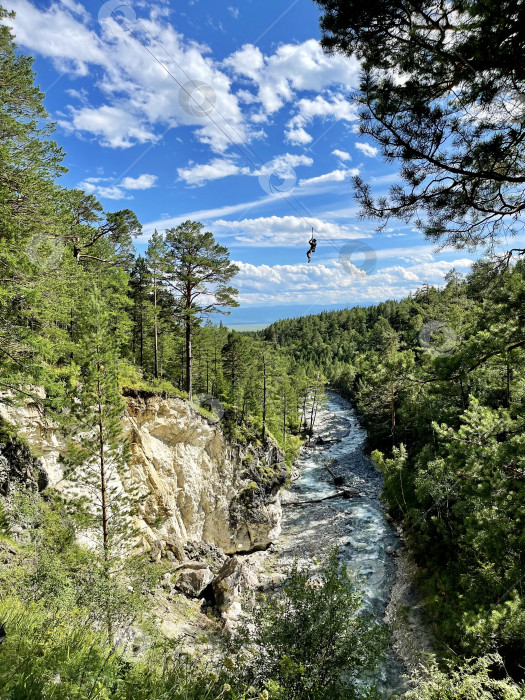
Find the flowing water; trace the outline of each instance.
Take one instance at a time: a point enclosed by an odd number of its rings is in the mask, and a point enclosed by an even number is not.
[[[385,517],[385,511],[381,502],[382,476],[363,452],[367,432],[360,426],[353,406],[337,395],[330,392],[327,405],[318,410],[312,445],[303,449],[295,466],[297,476],[290,489],[283,494],[283,522],[282,533],[267,563],[274,572],[296,560],[303,562],[323,557],[335,546],[339,547],[341,556],[352,570],[359,570],[364,582],[364,605],[382,619],[390,597],[396,571],[395,551],[400,545],[399,537]],[[391,651],[380,670],[379,686],[383,697],[388,698],[406,688],[402,678],[404,669],[399,659]],[[341,488],[336,488],[327,464],[334,474],[344,478],[344,487],[356,489],[360,494],[347,499],[337,498],[299,506],[286,505],[291,502],[318,499],[340,492]],[[315,444],[320,436],[325,444]]]

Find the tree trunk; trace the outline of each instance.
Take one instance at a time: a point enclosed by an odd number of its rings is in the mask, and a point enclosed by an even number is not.
[[[244,424],[246,408],[247,399],[246,395],[246,391],[245,390],[243,397],[241,412],[240,423],[241,425]]]
[[[191,319],[187,315],[185,324],[186,344],[186,388],[188,395],[188,399],[192,401],[192,338]]]
[[[284,394],[283,397],[283,447],[285,447],[286,443],[286,407],[287,409],[286,401],[286,394]]]
[[[100,475],[102,521],[103,543],[104,559],[107,561],[109,553],[108,512],[107,505],[107,492],[105,464],[104,445],[103,420],[102,411],[102,392],[100,382],[100,373],[102,369],[99,363],[97,369],[99,375],[97,382],[98,408],[99,451]]]
[[[308,390],[306,390],[303,402],[302,412],[300,417],[299,434],[301,433],[302,425],[304,420],[305,429],[307,424],[306,421],[306,405],[308,393]]]
[[[393,447],[395,444],[395,428],[396,424],[395,401],[395,390],[394,385],[392,385],[391,392],[391,423],[392,443]]]
[[[141,309],[140,314],[140,366],[142,370],[144,367],[144,337],[143,318],[144,314],[143,313],[143,309]]]
[[[262,357],[263,365],[263,399],[262,430],[262,441],[263,445],[265,444],[266,432],[266,391],[267,387],[266,382],[266,362],[264,354]]]
[[[506,359],[506,400],[507,408],[510,408],[511,402],[511,351],[508,351]]]
[[[156,268],[154,274],[154,377],[158,379],[158,338],[157,315],[157,285]]]

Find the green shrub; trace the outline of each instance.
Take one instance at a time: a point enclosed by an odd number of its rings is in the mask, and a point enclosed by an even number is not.
[[[522,700],[525,696],[525,686],[519,687],[510,678],[498,679],[491,677],[491,667],[497,666],[499,671],[503,669],[501,656],[496,655],[490,655],[477,659],[473,659],[456,668],[449,667],[448,671],[441,671],[434,658],[429,667],[413,675],[412,680],[416,687],[402,696],[404,700]]]
[[[232,642],[238,658],[249,653],[250,657],[241,673],[242,680],[269,689],[270,697],[280,700],[356,698],[372,697],[362,678],[377,667],[385,647],[386,639],[384,628],[371,616],[362,611],[362,596],[355,573],[350,572],[334,550],[320,570],[313,575],[310,570],[295,564],[281,594],[267,598],[256,610],[253,619]]]
[[[6,638],[0,651],[0,699],[7,700],[190,700],[242,697],[223,690],[228,678],[223,674],[213,673],[203,665],[177,654],[173,644],[165,642],[151,649],[142,660],[134,661],[126,658],[123,649],[118,649],[107,642],[105,633],[94,628],[89,618],[80,609],[59,610],[51,608],[44,602],[26,604],[16,598],[10,597],[0,601],[0,617],[6,629]]]

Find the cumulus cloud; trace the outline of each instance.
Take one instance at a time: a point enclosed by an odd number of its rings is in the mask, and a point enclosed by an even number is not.
[[[144,48],[129,32],[123,31],[116,20],[109,18],[97,25],[98,33],[89,28],[92,18],[56,1],[44,10],[24,0],[13,0],[11,6],[18,14],[13,24],[19,45],[54,61],[59,70],[78,76],[91,74],[90,85],[99,91],[91,95],[91,104],[80,107],[71,104],[68,116],[60,120],[60,125],[75,133],[93,136],[103,145],[113,148],[127,148],[135,143],[154,142],[170,127],[191,126],[198,140],[210,146],[214,151],[223,152],[233,143],[256,138],[258,134],[244,117],[237,98],[231,91],[231,79],[213,60],[207,47],[185,40],[166,19],[162,12],[151,9],[149,16],[139,16],[140,22],[133,23],[133,31],[158,61],[147,54]],[[221,130],[201,112],[185,109],[179,100],[179,87],[173,77],[182,85],[188,84],[190,74],[193,81],[200,81],[212,87],[221,115],[216,121],[222,120]]]
[[[179,178],[191,186],[202,186],[206,182],[236,175],[244,175],[270,178],[275,177],[281,177],[286,178],[294,168],[301,166],[311,166],[314,162],[310,156],[286,153],[277,156],[267,163],[257,168],[251,168],[240,165],[231,158],[216,158],[205,164],[196,164],[192,162],[186,167],[177,169]]]
[[[126,177],[122,180],[121,185],[124,188],[130,190],[145,190],[154,187],[157,181],[157,176],[150,174],[143,174],[136,178]]]
[[[313,99],[302,98],[297,105],[297,112],[287,124],[286,131],[286,139],[290,142],[296,144],[302,144],[310,142],[312,138],[304,129],[316,118],[339,120],[350,122],[354,121],[359,117],[356,109],[343,94],[338,93],[325,99],[322,95],[318,95]]]
[[[337,149],[332,150],[332,155],[336,156],[338,158],[342,161],[351,161],[352,159],[351,155],[348,152]]]
[[[370,145],[371,144],[356,142],[355,147],[367,157],[373,157],[377,156],[378,152],[378,148]]]
[[[290,143],[294,145],[305,145],[309,143],[313,140],[312,136],[302,127],[296,127],[290,126],[286,133],[286,140]]]
[[[409,267],[395,266],[381,269],[369,275],[364,274],[361,270],[350,263],[333,262],[329,263],[286,265],[256,265],[236,261],[240,271],[234,280],[239,289],[241,303],[246,305],[311,304],[337,304],[374,303],[387,298],[401,298],[414,291],[425,282],[432,284],[441,284],[447,272],[452,268],[468,270],[473,262],[469,258],[450,261],[438,261],[431,263],[418,263]]]
[[[139,21],[125,20],[153,56],[149,56],[142,45],[111,16],[96,24],[84,8],[74,0],[53,0],[46,9],[26,0],[12,0],[10,6],[17,14],[14,25],[19,45],[54,62],[58,70],[77,77],[90,76],[90,97],[78,90],[69,97],[80,102],[71,104],[59,124],[72,133],[97,139],[102,145],[111,148],[127,148],[138,143],[156,143],[164,132],[172,128],[190,127],[198,141],[209,146],[212,151],[223,154],[234,144],[261,138],[265,134],[254,125],[265,121],[288,102],[296,101],[299,91],[325,92],[331,105],[325,116],[346,119],[341,113],[343,97],[331,98],[329,93],[339,86],[356,87],[358,82],[358,63],[345,57],[325,55],[316,39],[279,46],[273,54],[263,54],[259,48],[248,44],[221,62],[214,59],[209,48],[183,36],[170,24],[168,12],[138,4],[133,7]],[[202,111],[187,109],[180,103],[178,82],[185,86],[190,77],[211,87],[215,125]],[[304,126],[312,119],[322,114],[322,108],[311,114],[306,100],[299,108],[298,122],[287,129],[290,142],[304,146],[311,138]],[[235,16],[238,8],[230,6],[230,12]]]
[[[272,114],[282,108],[286,102],[290,102],[298,91],[306,90],[320,92],[333,86],[341,84],[350,87],[358,87],[359,65],[356,60],[337,55],[329,56],[324,53],[317,40],[311,39],[299,44],[287,44],[279,46],[274,55],[264,56],[258,47],[248,44],[244,46],[225,60],[224,64],[234,75],[244,77],[252,81],[257,91],[257,97],[266,114]]]
[[[304,247],[310,236],[310,229],[302,218],[297,216],[272,216],[230,221],[222,219],[215,220],[212,225],[213,231],[221,238],[227,238],[227,246],[233,246],[238,245],[254,247],[276,246],[283,247]],[[323,237],[339,241],[350,240],[366,237],[357,226],[347,226],[317,218],[309,218],[308,221]]]
[[[117,200],[126,200],[133,199],[133,196],[128,193],[127,190],[145,190],[155,186],[157,180],[157,176],[149,174],[143,174],[136,178],[126,177],[120,182],[115,183],[114,178],[102,177],[89,177],[78,184],[78,188],[82,189],[89,194],[94,194],[102,198]]]

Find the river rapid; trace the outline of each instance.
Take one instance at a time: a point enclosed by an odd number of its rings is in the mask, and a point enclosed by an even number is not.
[[[266,553],[265,570],[277,583],[280,571],[284,572],[293,561],[308,562],[324,557],[335,545],[339,548],[341,556],[350,569],[359,571],[364,581],[364,605],[383,621],[396,579],[397,553],[401,546],[398,534],[385,517],[385,511],[380,499],[383,482],[382,475],[363,452],[366,439],[366,431],[361,427],[351,404],[330,391],[327,404],[318,410],[311,445],[303,448],[295,465],[291,488],[283,493],[283,516],[282,533],[270,552]],[[389,698],[407,688],[402,675],[407,671],[391,647],[381,668],[378,686],[384,699]],[[357,490],[358,494],[346,499],[342,497],[298,506],[290,503],[324,498],[341,492],[342,488]],[[335,487],[333,475],[344,478],[344,487]]]

